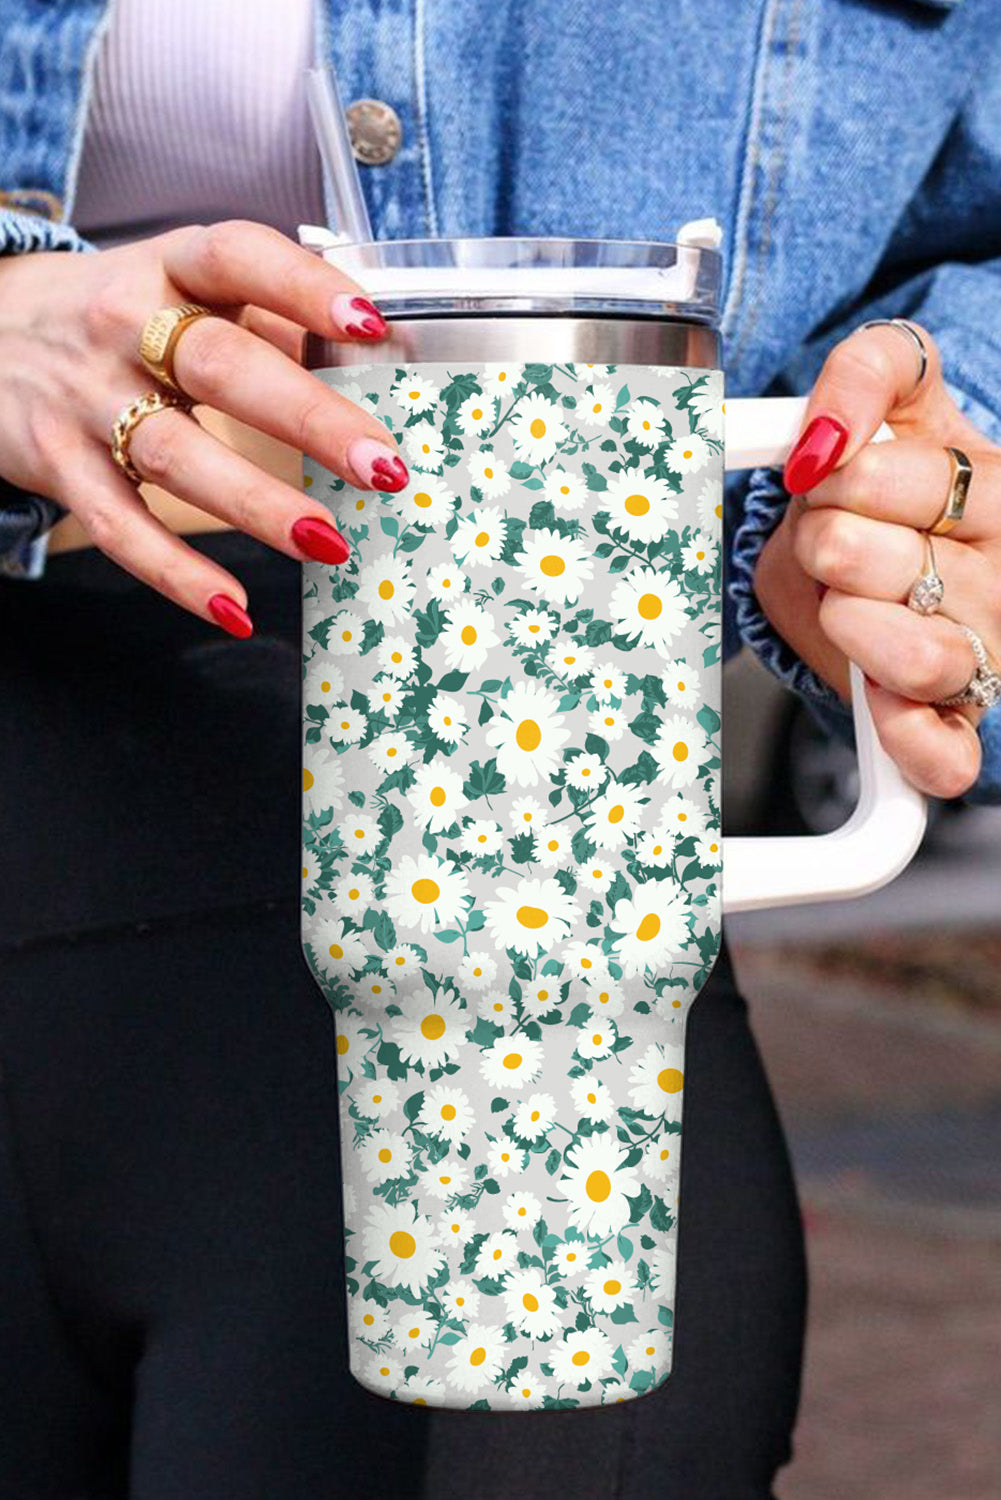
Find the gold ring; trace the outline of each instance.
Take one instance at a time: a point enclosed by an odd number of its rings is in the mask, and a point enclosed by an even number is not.
[[[146,320],[140,335],[138,350],[140,360],[151,375],[162,384],[181,394],[185,394],[174,374],[173,361],[178,342],[184,330],[201,317],[213,315],[210,308],[197,304],[182,304],[159,309]]]
[[[924,616],[935,614],[941,606],[944,596],[944,583],[938,571],[931,536],[926,532],[921,532],[925,554],[923,571],[915,580],[908,593],[907,604],[910,609]]]
[[[143,478],[132,463],[130,455],[130,443],[135,431],[142,421],[155,413],[170,409],[179,409],[187,413],[191,411],[191,403],[187,397],[156,390],[142,395],[121,410],[114,421],[110,447],[112,456],[119,469],[136,485],[143,483]]]
[[[952,472],[949,490],[944,506],[934,523],[926,529],[931,535],[945,535],[952,531],[963,518],[973,471],[971,462],[965,453],[954,447],[947,447],[945,451],[949,456],[952,467]]]

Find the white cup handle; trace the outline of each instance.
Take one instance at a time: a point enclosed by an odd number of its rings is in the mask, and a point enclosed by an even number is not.
[[[850,666],[852,701],[859,766],[860,796],[854,812],[840,828],[823,835],[795,837],[727,838],[723,840],[722,908],[725,913],[861,896],[891,881],[907,866],[920,844],[926,824],[926,800],[905,778],[879,743],[866,698],[863,674],[853,662]],[[727,400],[725,458],[727,470],[783,464],[800,430],[806,403],[801,397]],[[891,440],[893,433],[884,423],[872,441]]]

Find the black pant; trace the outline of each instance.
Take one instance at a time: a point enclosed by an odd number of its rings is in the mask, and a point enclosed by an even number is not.
[[[783,1139],[725,954],[693,1011],[689,1036],[674,1374],[658,1393],[608,1409],[584,1413],[464,1414],[404,1408],[365,1393],[347,1376],[331,1017],[300,956],[295,896],[260,894],[263,881],[286,893],[297,866],[295,576],[230,537],[203,542],[251,581],[261,629],[257,657],[236,657],[198,626],[111,576],[101,559],[56,560],[42,587],[3,593],[0,622],[32,655],[6,677],[0,736],[8,795],[2,809],[7,925],[0,924],[0,1500],[397,1500],[426,1495],[432,1500],[742,1500],[769,1495],[775,1470],[788,1456],[798,1391],[805,1296],[801,1230]]]

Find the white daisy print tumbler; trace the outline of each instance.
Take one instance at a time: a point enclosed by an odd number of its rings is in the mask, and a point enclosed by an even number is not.
[[[378,347],[309,343],[307,364],[333,387],[360,397],[398,440],[411,477],[401,493],[360,492],[308,460],[305,479],[352,545],[346,565],[304,567],[302,932],[306,960],[336,1013],[351,1369],[365,1387],[399,1401],[491,1412],[607,1406],[654,1389],[671,1374],[679,1233],[687,1011],[712,970],[725,909],[856,894],[896,874],[921,837],[922,807],[878,749],[860,691],[855,701],[863,795],[850,825],[820,839],[722,840],[720,657],[724,397],[716,316],[721,261],[704,245],[488,240],[329,246],[324,252],[375,294],[391,326]],[[735,402],[726,417],[730,466],[780,461],[798,430],[798,402]],[[739,753],[739,725],[728,725],[726,748]]]

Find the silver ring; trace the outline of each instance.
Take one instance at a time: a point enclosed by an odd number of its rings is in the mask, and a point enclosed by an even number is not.
[[[992,665],[987,652],[980,637],[966,625],[960,625],[960,629],[967,638],[973,650],[977,665],[975,671],[964,689],[959,693],[937,701],[935,706],[950,707],[973,705],[985,709],[991,709],[1001,702],[1001,677]]]
[[[912,584],[907,600],[907,607],[924,616],[934,615],[941,606],[944,596],[944,582],[938,572],[931,536],[926,532],[922,532],[925,552],[924,570]]]
[[[882,326],[893,328],[909,339],[918,354],[920,362],[919,372],[913,388],[908,399],[911,399],[925,378],[928,366],[928,352],[923,339],[915,327],[903,318],[877,318],[862,323],[856,331]]]

